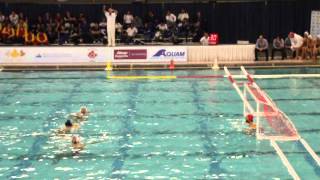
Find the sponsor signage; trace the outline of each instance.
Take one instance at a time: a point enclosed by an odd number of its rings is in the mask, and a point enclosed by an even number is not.
[[[139,46],[139,48],[133,46],[131,47],[117,47],[113,48],[109,47],[4,47],[0,48],[0,63],[39,63],[43,64],[58,63],[72,63],[77,62],[81,63],[90,62],[107,62],[111,61],[118,62],[127,62],[134,63],[145,62],[149,63],[158,62],[170,62],[171,60],[178,61],[187,61],[187,47],[183,46]]]
[[[114,52],[114,60],[146,60],[147,58],[147,50],[145,49],[115,49]]]
[[[147,58],[151,60],[149,61],[172,61],[170,60],[179,61],[187,61],[187,49],[186,47],[174,46],[163,46],[165,47],[158,46],[160,47],[151,47],[148,51],[149,57]]]

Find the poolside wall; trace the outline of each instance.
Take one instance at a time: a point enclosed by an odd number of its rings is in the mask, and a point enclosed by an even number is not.
[[[254,45],[220,45],[216,46],[143,46],[103,47],[94,47],[82,46],[74,47],[70,46],[56,47],[4,47],[0,48],[0,65],[15,64],[58,64],[83,63],[102,63],[111,62],[123,64],[155,63],[159,64],[164,63],[166,64],[172,60],[178,63],[203,63],[212,64],[216,62],[221,63],[232,62],[236,63],[253,62],[254,58]]]

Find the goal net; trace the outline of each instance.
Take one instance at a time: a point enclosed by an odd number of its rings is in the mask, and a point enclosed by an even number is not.
[[[281,111],[277,107],[274,103],[271,98],[269,98],[267,94],[260,89],[255,83],[245,83],[243,87],[243,94],[246,101],[244,101],[244,116],[250,114],[254,115],[255,122],[257,126],[256,133],[257,138],[259,139],[280,140],[285,141],[292,140],[296,140],[300,138],[297,131],[290,119]]]

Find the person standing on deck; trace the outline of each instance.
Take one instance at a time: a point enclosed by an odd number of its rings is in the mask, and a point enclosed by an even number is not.
[[[111,8],[108,8],[108,10],[106,10],[106,6],[103,6],[103,10],[107,20],[107,28],[108,44],[109,48],[110,46],[114,47],[115,45],[115,35],[116,23],[117,11]]]

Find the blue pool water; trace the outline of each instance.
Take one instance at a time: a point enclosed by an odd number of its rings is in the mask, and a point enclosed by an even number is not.
[[[106,80],[104,72],[23,72],[19,73],[1,72],[0,80],[0,179],[128,179],[235,179],[239,180],[258,179],[293,179],[268,141],[258,141],[253,137],[242,133],[245,126],[242,117],[242,101],[227,79],[186,79],[164,80]],[[277,104],[291,119],[301,135],[320,156],[320,141],[318,140],[320,132],[320,90],[320,78],[284,78],[259,80],[258,84],[270,95]],[[78,111],[84,104],[91,112],[89,120],[83,124],[77,133],[86,145],[85,150],[77,154],[72,153],[70,146],[70,139],[57,137],[52,131],[61,127],[67,119],[68,113]],[[287,142],[279,144],[302,179],[320,179],[320,169],[299,143]],[[253,70],[249,72],[256,74],[319,73],[320,69],[280,69],[276,70]],[[116,75],[169,75],[168,71],[131,71],[129,72],[112,72]],[[223,71],[198,70],[200,71],[176,71],[174,75],[222,75]]]

